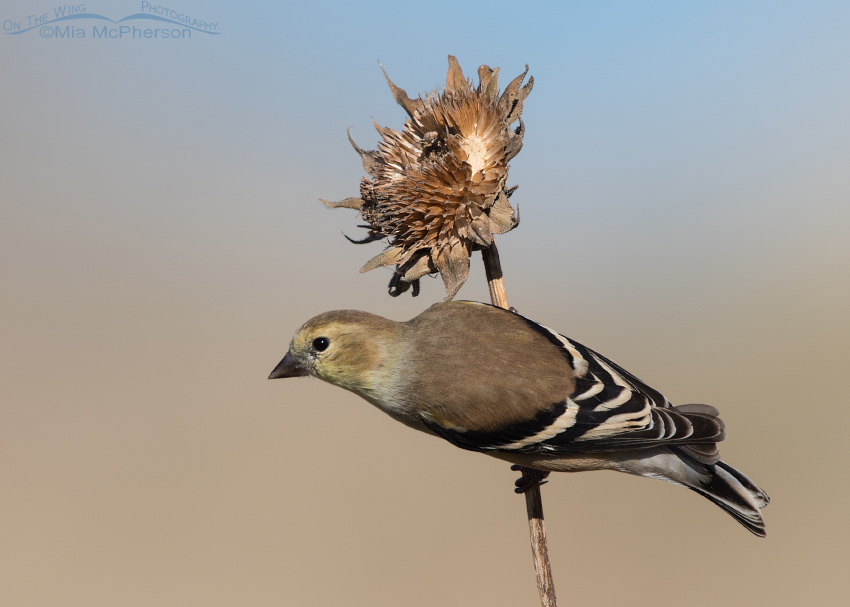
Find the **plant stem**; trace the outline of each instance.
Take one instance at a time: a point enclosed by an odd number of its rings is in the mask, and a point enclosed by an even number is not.
[[[548,555],[548,548],[543,515],[540,485],[536,485],[524,493],[525,495],[531,544],[539,594],[542,607],[557,607],[554,583]],[[527,476],[524,470],[523,476]]]
[[[505,309],[509,309],[504,283],[499,254],[494,240],[490,246],[482,251],[482,255],[492,303],[494,305]]]
[[[542,499],[539,485],[535,485],[524,493],[525,497],[534,564],[542,607],[557,607],[554,585],[548,554],[548,550],[542,505]],[[498,250],[494,239],[490,247],[483,249],[482,254],[492,304],[505,309],[509,309]],[[523,469],[523,476],[527,478],[527,473]]]

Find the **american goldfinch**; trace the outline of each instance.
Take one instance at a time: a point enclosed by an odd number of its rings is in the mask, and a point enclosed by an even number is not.
[[[268,378],[313,376],[357,394],[407,426],[442,438],[460,448],[480,452],[538,472],[537,482],[553,471],[611,470],[668,481],[696,491],[725,510],[754,534],[763,537],[766,529],[760,511],[769,501],[768,496],[743,474],[720,460],[716,443],[725,438],[725,428],[715,408],[699,404],[674,406],[662,395],[606,357],[512,311],[474,302],[437,303],[412,320],[400,323],[361,311],[332,311],[315,316],[295,333],[288,352]]]

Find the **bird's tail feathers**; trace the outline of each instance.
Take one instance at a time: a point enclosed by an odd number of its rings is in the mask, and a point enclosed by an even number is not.
[[[766,537],[765,524],[760,509],[766,506],[770,500],[766,493],[744,474],[722,461],[717,461],[710,476],[699,475],[699,481],[686,483],[689,488],[705,497],[723,509],[751,532],[760,537]],[[688,455],[681,454],[682,459],[688,463]],[[694,462],[693,466],[702,467],[699,463]]]

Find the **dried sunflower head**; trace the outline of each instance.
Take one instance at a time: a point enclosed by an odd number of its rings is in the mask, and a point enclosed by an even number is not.
[[[419,292],[419,277],[437,272],[442,276],[450,300],[468,278],[470,252],[492,245],[494,234],[505,233],[518,225],[520,219],[507,200],[516,188],[507,188],[508,163],[521,149],[525,125],[520,118],[525,99],[533,87],[533,76],[522,86],[529,67],[499,95],[497,80],[499,70],[483,65],[478,69],[479,83],[477,87],[465,78],[455,57],[449,55],[449,68],[445,90],[412,100],[386,77],[393,95],[409,116],[401,132],[374,124],[382,139],[376,151],[363,151],[348,137],[361,159],[369,178],[362,179],[359,198],[350,198],[334,203],[321,201],[331,208],[343,207],[359,209],[369,231],[362,243],[388,238],[389,248],[363,265],[361,272],[388,265],[397,266],[389,287],[390,295],[397,296],[412,287],[414,296]]]

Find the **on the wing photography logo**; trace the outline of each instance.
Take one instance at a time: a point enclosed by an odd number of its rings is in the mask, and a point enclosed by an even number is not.
[[[99,13],[89,12],[85,3],[55,6],[48,12],[41,12],[12,19],[4,17],[2,25],[3,33],[11,36],[36,34],[42,38],[84,40],[112,39],[127,40],[182,40],[191,39],[193,35],[219,35],[219,24],[155,3],[142,1],[140,12],[130,14],[122,18],[114,19]]]

